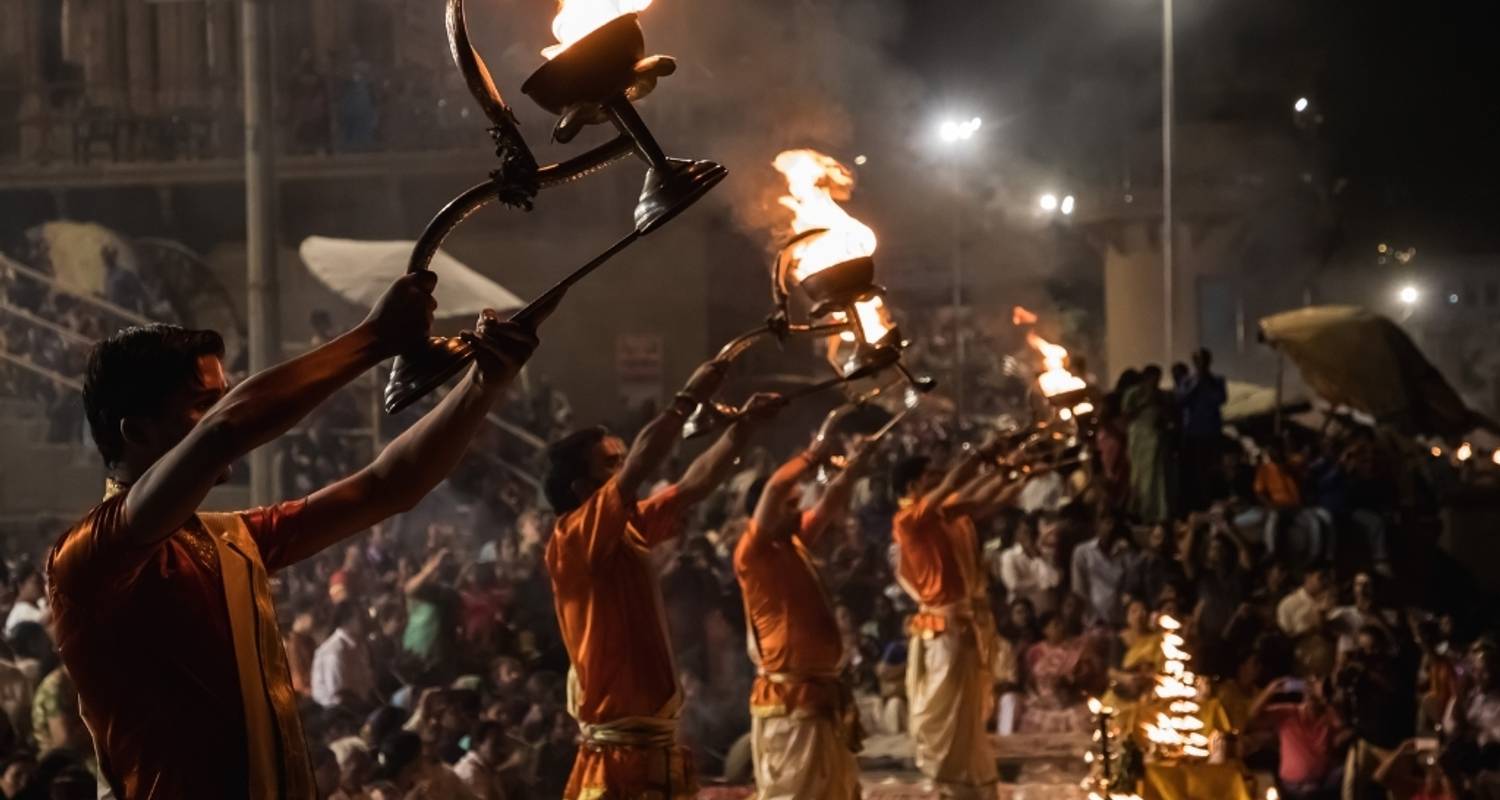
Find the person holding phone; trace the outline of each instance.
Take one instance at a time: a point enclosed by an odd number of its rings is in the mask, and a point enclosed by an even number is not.
[[[1259,695],[1250,710],[1251,725],[1274,731],[1279,743],[1280,761],[1277,777],[1278,791],[1285,800],[1331,800],[1339,796],[1343,777],[1343,765],[1338,757],[1340,750],[1353,734],[1328,702],[1325,681],[1310,678],[1304,681],[1288,677],[1272,681]],[[1288,695],[1300,698],[1294,702],[1276,701]]]

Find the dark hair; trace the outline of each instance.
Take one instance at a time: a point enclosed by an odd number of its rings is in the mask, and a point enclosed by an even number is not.
[[[754,516],[758,504],[769,481],[769,476],[760,476],[751,484],[746,493],[744,509],[747,516]]]
[[[493,720],[482,720],[475,726],[470,735],[470,749],[476,749],[490,737],[499,734],[503,735],[506,727],[500,722]]]
[[[371,729],[376,745],[384,741],[388,735],[400,730],[409,716],[408,712],[400,707],[387,705],[377,708],[366,717],[364,724]]]
[[[421,755],[422,743],[418,734],[409,731],[399,730],[386,737],[380,742],[376,759],[378,765],[375,778],[383,780],[395,780],[406,767],[416,762]]]
[[[334,628],[341,628],[359,618],[360,614],[367,614],[366,610],[358,603],[350,600],[334,603],[329,621]]]
[[[590,457],[595,447],[609,435],[609,431],[601,425],[572,432],[548,447],[548,468],[544,482],[544,494],[556,514],[560,516],[579,507],[585,498],[577,497],[572,485],[578,480],[588,476]]]
[[[172,395],[198,376],[198,359],[203,356],[224,357],[224,341],[218,333],[205,330],[192,330],[173,325],[153,324],[125,329],[94,345],[88,358],[83,389],[83,400],[91,433],[106,466],[116,466],[123,457],[124,441],[120,429],[121,419],[136,416],[149,416],[158,412]]]
[[[909,488],[925,474],[931,463],[931,459],[925,456],[912,456],[899,461],[894,467],[891,474],[891,484],[894,494],[898,498],[905,496]]]

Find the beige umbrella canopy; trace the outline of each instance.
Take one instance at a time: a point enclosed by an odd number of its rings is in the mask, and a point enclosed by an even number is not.
[[[1348,406],[1406,434],[1457,437],[1481,427],[1494,429],[1494,423],[1468,407],[1404,332],[1391,320],[1358,307],[1326,306],[1298,309],[1261,319],[1261,338],[1295,363],[1308,387],[1331,404]]]
[[[311,273],[332,290],[350,302],[370,308],[395,279],[405,273],[415,242],[407,241],[363,241],[312,236],[302,242],[298,252]],[[433,259],[430,268],[440,277],[433,295],[437,302],[437,313],[441,318],[472,317],[489,308],[502,312],[520,308],[526,303],[508,290],[440,250]]]

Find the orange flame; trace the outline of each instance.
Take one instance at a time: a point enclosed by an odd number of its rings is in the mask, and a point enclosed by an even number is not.
[[[795,245],[790,255],[794,262],[793,275],[798,280],[843,262],[872,255],[878,245],[874,231],[844,211],[838,202],[848,198],[855,180],[849,169],[832,157],[810,149],[783,151],[774,158],[773,166],[785,176],[789,193],[778,201],[795,214],[792,225],[794,235],[817,229],[827,229],[828,233],[811,237]]]
[[[554,58],[576,42],[612,20],[629,13],[638,13],[649,7],[654,0],[559,0],[559,8],[552,24],[552,32],[559,43],[542,49],[542,55],[549,59]]]
[[[1028,344],[1042,355],[1045,371],[1038,376],[1038,382],[1045,396],[1050,397],[1069,392],[1085,389],[1087,385],[1085,381],[1069,372],[1066,367],[1069,354],[1066,348],[1043,339],[1034,332],[1028,330],[1027,337]]]
[[[1015,306],[1013,309],[1012,319],[1013,325],[1017,327],[1036,324],[1039,321],[1037,315],[1021,306]]]

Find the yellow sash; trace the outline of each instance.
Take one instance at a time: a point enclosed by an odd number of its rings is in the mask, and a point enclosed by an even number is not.
[[[317,795],[287,662],[271,598],[268,577],[257,548],[240,514],[198,514],[217,547],[244,710],[248,755],[250,800],[313,800]]]

